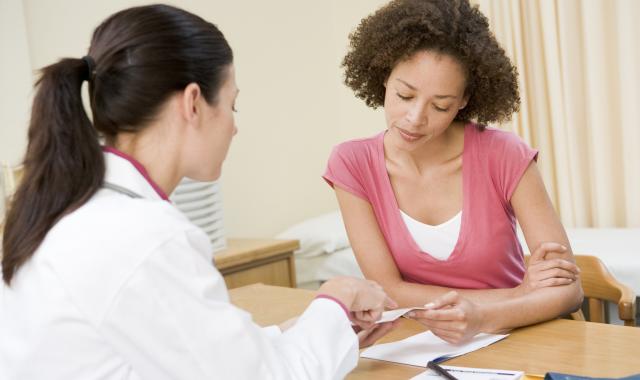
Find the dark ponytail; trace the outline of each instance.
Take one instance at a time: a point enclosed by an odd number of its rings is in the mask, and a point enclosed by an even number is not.
[[[214,103],[233,57],[231,49],[221,32],[212,24],[188,12],[167,5],[154,5],[126,9],[111,16],[94,31],[88,58],[80,59],[64,59],[43,69],[37,84],[28,134],[28,144],[24,162],[24,175],[9,207],[3,237],[2,276],[8,286],[16,272],[35,252],[48,232],[59,219],[84,204],[101,187],[105,171],[105,165],[98,137],[113,138],[120,132],[138,132],[153,120],[165,100],[191,83],[197,83],[208,103]],[[89,80],[89,94],[94,126],[90,121],[82,105],[81,88],[84,79]]]
[[[64,212],[82,204],[100,187],[104,173],[104,163],[96,132],[90,122],[82,104],[81,87],[88,71],[86,63],[80,59],[64,59],[43,69],[36,86],[37,90],[33,104],[28,136],[28,145],[24,163],[24,176],[13,198],[8,214],[4,231],[2,268],[4,281],[8,284],[16,270],[32,255],[49,230]]]

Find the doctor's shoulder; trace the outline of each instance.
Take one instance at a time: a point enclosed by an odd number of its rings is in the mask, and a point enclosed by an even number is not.
[[[135,256],[146,255],[156,247],[164,242],[173,238],[182,239],[187,235],[189,243],[198,251],[209,250],[210,243],[205,233],[192,223],[171,202],[143,199],[133,199],[125,196],[103,197],[98,193],[87,203],[65,217],[50,231],[63,241],[73,240],[75,244],[82,245],[96,253],[108,249],[110,255],[117,255]]]

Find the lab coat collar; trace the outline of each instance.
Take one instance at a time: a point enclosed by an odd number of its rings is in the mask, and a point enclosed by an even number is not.
[[[143,197],[143,198],[169,201],[168,197],[162,189],[149,177],[148,173],[142,164],[131,156],[112,147],[104,146],[103,149],[105,160],[106,169],[104,181],[108,183],[123,187]]]

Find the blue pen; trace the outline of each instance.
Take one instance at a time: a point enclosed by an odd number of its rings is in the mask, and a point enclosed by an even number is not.
[[[506,372],[484,371],[475,369],[473,370],[469,369],[465,370],[459,369],[450,369],[448,370],[441,367],[438,364],[445,362],[450,359],[453,359],[453,356],[442,355],[438,357],[427,363],[427,367],[435,371],[440,375],[445,376],[441,372],[429,366],[429,363],[436,365],[450,376],[455,377],[450,373],[453,372],[472,373],[486,375],[511,376],[514,374],[510,372]]]
[[[449,380],[459,380],[454,376],[452,375],[446,370],[437,364],[433,361],[429,361],[427,365],[427,368],[429,368],[433,370],[440,375]]]

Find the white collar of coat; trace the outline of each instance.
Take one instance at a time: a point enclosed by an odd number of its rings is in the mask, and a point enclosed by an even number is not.
[[[132,157],[112,147],[104,147],[103,148],[106,169],[104,181],[115,185],[123,187],[147,199],[162,200],[169,201],[168,197],[164,192],[149,176],[143,165]]]

